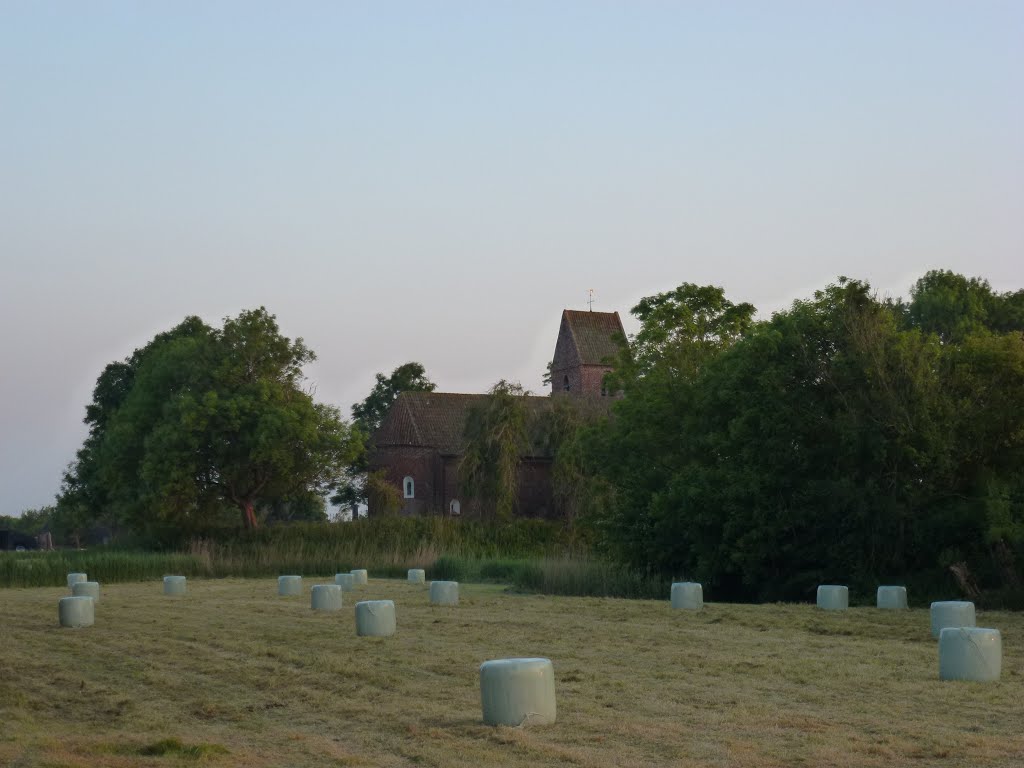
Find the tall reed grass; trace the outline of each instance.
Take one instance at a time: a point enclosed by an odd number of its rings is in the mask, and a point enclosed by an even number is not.
[[[314,576],[327,576],[354,568],[368,568],[375,576],[404,576],[408,568],[423,568],[433,573],[440,561],[471,563],[463,569],[467,576],[485,580],[507,581],[527,560],[584,553],[586,544],[568,533],[565,526],[538,520],[517,520],[502,524],[434,518],[379,518],[340,524],[300,524],[272,526],[246,533],[236,532],[190,542],[181,552],[155,552],[110,550],[0,553],[0,586],[55,586],[65,584],[66,572],[83,571],[96,580],[109,583],[159,578],[169,573],[208,577],[259,577],[291,572]]]

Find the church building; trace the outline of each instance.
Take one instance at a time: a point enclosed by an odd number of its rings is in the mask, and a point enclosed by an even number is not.
[[[472,513],[460,484],[459,465],[466,447],[465,426],[472,410],[486,403],[487,394],[423,392],[401,392],[370,439],[370,472],[383,470],[386,480],[398,490],[402,499],[401,515],[436,514],[458,516]],[[618,394],[608,392],[603,381],[626,338],[618,313],[564,310],[551,364],[551,395],[525,397],[529,417],[542,420],[551,409],[552,397],[567,396],[578,400],[586,410],[604,413]],[[555,518],[551,479],[552,456],[543,446],[531,445],[519,461],[519,491],[514,511],[519,516]],[[371,498],[368,515],[379,514]]]

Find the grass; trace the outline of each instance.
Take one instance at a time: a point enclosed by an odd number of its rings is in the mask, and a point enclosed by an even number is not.
[[[87,551],[61,550],[53,552],[0,552],[0,587],[61,586],[68,572],[79,571],[106,584],[148,580],[172,573],[196,577],[259,577],[290,573],[325,576],[355,568],[366,568],[381,576],[404,576],[408,568],[424,568],[431,572],[438,566],[462,571],[467,579],[511,581],[514,572],[529,561],[556,556],[581,555],[587,544],[563,526],[540,520],[515,520],[504,523],[486,523],[437,517],[365,519],[346,524],[296,524],[266,527],[255,531],[193,541],[180,552],[131,551],[101,548]]]
[[[357,598],[391,598],[397,603],[399,631],[392,639],[355,638],[350,604],[339,614],[312,614],[307,585],[303,598],[277,598],[274,579],[190,581],[187,598],[164,599],[158,583],[105,584],[95,627],[70,631],[56,626],[56,603],[64,588],[0,589],[0,765],[122,768],[140,766],[456,766],[820,766],[1018,766],[1024,759],[1020,719],[1024,649],[1024,615],[982,611],[978,623],[1004,630],[1004,670],[999,684],[940,683],[927,611],[881,612],[865,607],[829,614],[804,605],[709,605],[700,613],[670,611],[667,602],[511,594],[497,585],[464,585],[459,607],[429,607],[424,587],[373,578]],[[483,727],[480,721],[477,665],[488,658],[545,655],[555,663],[559,721],[552,726],[521,729]]]

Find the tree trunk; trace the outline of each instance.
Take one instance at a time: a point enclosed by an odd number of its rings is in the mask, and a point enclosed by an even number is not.
[[[248,531],[258,527],[258,522],[255,515],[253,502],[250,500],[244,500],[239,502],[239,506],[241,510],[243,518],[243,525]]]

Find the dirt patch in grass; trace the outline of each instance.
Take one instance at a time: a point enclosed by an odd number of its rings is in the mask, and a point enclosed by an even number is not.
[[[926,609],[885,613],[866,607],[833,614],[795,605],[738,606],[709,603],[701,613],[670,610],[668,602],[510,595],[497,586],[463,585],[459,607],[430,607],[426,589],[399,581],[372,580],[355,598],[396,600],[399,630],[393,638],[356,638],[350,594],[340,614],[312,613],[307,589],[302,598],[278,598],[275,579],[191,581],[184,599],[163,599],[160,583],[106,585],[94,628],[60,629],[55,609],[63,588],[0,589],[0,765],[124,768],[182,766],[513,766],[921,766],[1017,766],[1024,763],[1024,740],[1020,726],[1024,617],[1002,612],[979,612],[979,624],[1004,630],[1004,671],[999,684],[940,683]],[[538,655],[554,660],[559,721],[552,726],[517,730],[481,725],[477,666],[486,659]]]

